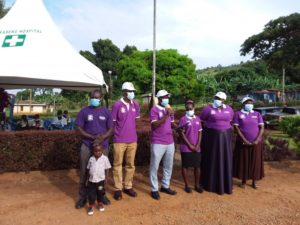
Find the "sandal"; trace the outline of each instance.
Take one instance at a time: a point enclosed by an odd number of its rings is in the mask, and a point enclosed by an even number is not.
[[[245,183],[241,183],[240,185],[239,183],[239,187],[243,189],[245,189]]]
[[[253,181],[252,186],[254,189],[258,189],[258,187],[255,181],[254,183]]]

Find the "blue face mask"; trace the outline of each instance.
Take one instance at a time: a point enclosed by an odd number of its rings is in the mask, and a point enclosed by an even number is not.
[[[187,112],[186,110],[186,115],[190,117],[194,116],[194,110],[188,110]]]
[[[100,106],[101,100],[93,98],[90,100],[90,105],[94,107],[96,107]]]
[[[133,92],[127,92],[127,97],[129,100],[133,100],[135,96],[135,93]]]
[[[249,112],[253,110],[254,105],[252,104],[245,104],[244,107],[245,111]]]
[[[162,98],[161,105],[165,107],[165,106],[169,104],[169,99],[165,98],[163,100]]]
[[[221,100],[215,99],[214,98],[213,105],[215,108],[218,108],[223,104]]]

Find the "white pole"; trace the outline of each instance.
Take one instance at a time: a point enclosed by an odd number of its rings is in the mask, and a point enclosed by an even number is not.
[[[153,60],[152,77],[152,103],[154,106],[154,100],[156,87],[156,0],[154,0],[154,6],[153,23]]]
[[[283,65],[282,70],[282,74],[283,72],[282,77],[282,100],[284,105],[285,105],[285,101],[286,103],[285,98],[285,68]]]

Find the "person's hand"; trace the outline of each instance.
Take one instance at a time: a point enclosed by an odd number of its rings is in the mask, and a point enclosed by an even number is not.
[[[252,143],[246,140],[244,140],[243,143],[243,145],[250,146],[252,146]]]
[[[103,135],[99,134],[97,136],[96,134],[95,141],[100,144],[104,141],[104,139]]]
[[[172,108],[166,108],[167,115],[170,116],[173,112]]]
[[[195,147],[195,152],[198,152],[200,149],[200,145],[197,144]]]
[[[257,145],[259,141],[258,140],[254,140],[256,141],[252,142],[252,145]]]
[[[189,147],[190,150],[194,152],[196,151],[196,149],[195,145],[190,144]]]

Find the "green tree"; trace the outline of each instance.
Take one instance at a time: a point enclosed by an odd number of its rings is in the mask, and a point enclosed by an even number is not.
[[[0,19],[6,15],[9,10],[9,8],[5,8],[5,1],[4,0],[0,0]]]
[[[256,60],[258,61],[254,61],[226,67],[218,67],[201,70],[197,72],[197,76],[200,83],[204,85],[205,92],[205,96],[210,97],[214,95],[218,91],[223,91],[230,95],[234,99],[239,95],[250,94],[252,91],[279,87],[278,75],[270,72],[265,62],[261,60]]]
[[[264,30],[260,33],[252,36],[247,39],[242,45],[240,51],[241,55],[252,54],[252,58],[257,58],[266,60],[270,66],[277,69],[281,69],[283,67],[287,68],[287,75],[292,77],[291,78],[296,81],[300,81],[300,75],[299,77],[300,69],[300,13],[295,13],[288,16],[283,17],[273,20],[266,24]]]
[[[139,50],[135,47],[137,46],[132,46],[126,45],[124,48],[122,54],[123,52],[123,55],[130,56],[134,53],[132,52]]]
[[[171,92],[173,96],[177,97],[179,96],[183,97],[192,96],[199,92],[193,92],[198,86],[195,71],[195,66],[190,58],[184,55],[180,55],[177,50],[169,49],[167,50],[161,50],[157,51],[157,64],[156,68],[157,78],[156,85],[157,89],[166,89]],[[141,93],[151,92],[152,70],[152,51],[146,51],[135,51],[129,56],[124,57],[118,64],[118,85],[125,81],[132,81]]]

